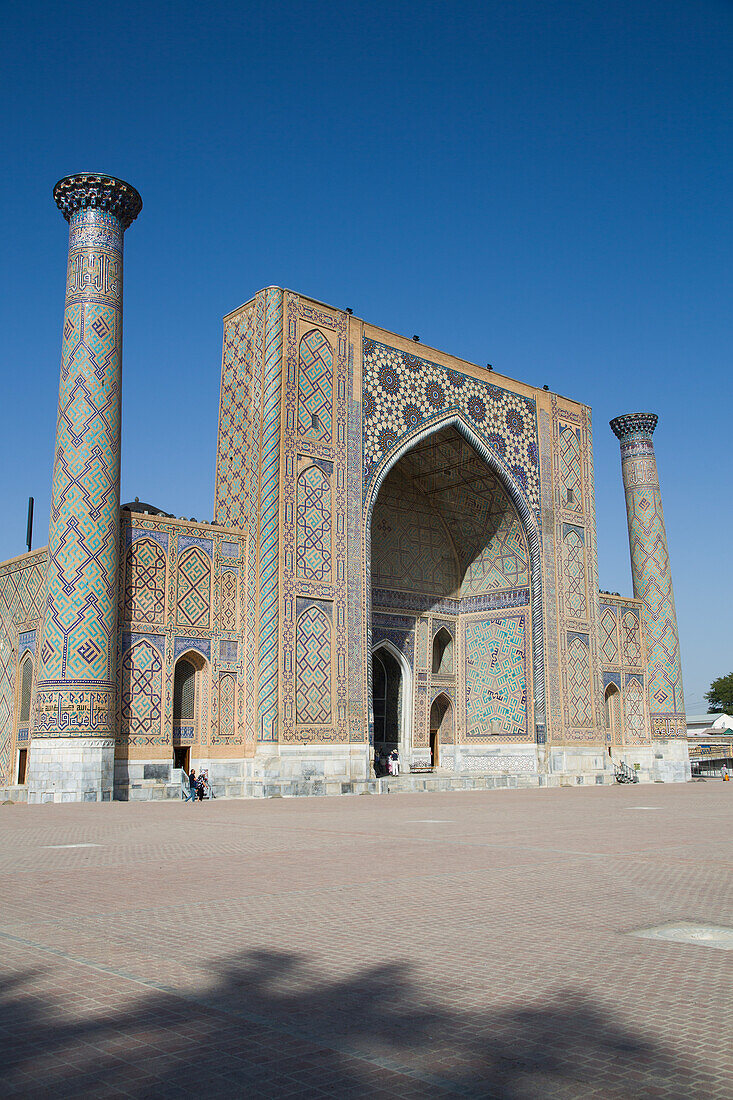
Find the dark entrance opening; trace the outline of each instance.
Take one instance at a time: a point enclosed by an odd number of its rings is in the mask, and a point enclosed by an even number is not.
[[[399,747],[400,729],[400,716],[402,685],[402,671],[399,663],[386,648],[380,648],[373,655],[372,668],[374,726],[374,744],[377,751],[384,749],[388,752]]]
[[[433,702],[430,713],[430,742],[431,764],[434,768],[439,766],[440,756],[440,745],[441,739],[449,743],[452,739],[452,706],[450,700],[445,694],[441,694]]]
[[[20,749],[18,753],[18,758],[17,781],[18,785],[23,785],[26,783],[27,761],[28,749]]]
[[[190,747],[177,746],[173,750],[173,768],[183,768],[188,774],[190,762]]]

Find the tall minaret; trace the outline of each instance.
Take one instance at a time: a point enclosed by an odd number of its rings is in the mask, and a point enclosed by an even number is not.
[[[70,226],[62,352],[48,550],[47,600],[42,635],[28,781],[30,801],[106,800],[112,798],[116,717],[116,656],[119,522],[123,235],[142,208],[141,196],[129,184],[105,175],[84,173],[63,178],[54,187],[54,199]]]
[[[609,423],[620,442],[623,478],[626,501],[634,597],[643,600],[648,662],[647,685],[653,739],[686,737],[686,727],[678,631],[665,527],[652,436],[659,418],[654,414],[636,413],[619,416]]]

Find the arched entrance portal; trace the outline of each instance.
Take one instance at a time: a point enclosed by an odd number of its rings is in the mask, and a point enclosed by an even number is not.
[[[415,718],[399,737],[409,752],[402,752],[403,762],[461,768],[473,752],[486,757],[482,744],[535,739],[535,724],[543,730],[544,688],[532,671],[542,670],[541,585],[537,526],[511,476],[455,416],[416,439],[377,478],[366,536],[371,585],[371,629],[374,639],[389,632],[409,662]],[[390,735],[389,667],[373,666],[372,698],[375,742]],[[451,737],[447,738],[445,722],[450,723]],[[461,700],[457,708],[449,700]]]

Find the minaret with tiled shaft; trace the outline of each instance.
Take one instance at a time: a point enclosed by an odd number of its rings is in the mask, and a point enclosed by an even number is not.
[[[653,739],[686,737],[686,726],[678,631],[665,526],[652,436],[658,421],[656,414],[635,413],[616,417],[609,424],[620,442],[623,480],[625,490],[634,597],[643,600],[648,662],[647,687]]]
[[[28,780],[29,801],[105,800],[112,798],[117,706],[116,665],[119,521],[123,251],[124,233],[143,207],[138,191],[121,180],[101,174],[83,173],[62,178],[54,189],[54,199],[69,224],[69,247],[48,551],[47,599],[42,636]]]

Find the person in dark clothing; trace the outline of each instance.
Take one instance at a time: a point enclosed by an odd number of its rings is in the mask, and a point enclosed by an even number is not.
[[[191,769],[189,776],[189,797],[185,800],[195,802],[197,794],[197,782],[195,770]]]

